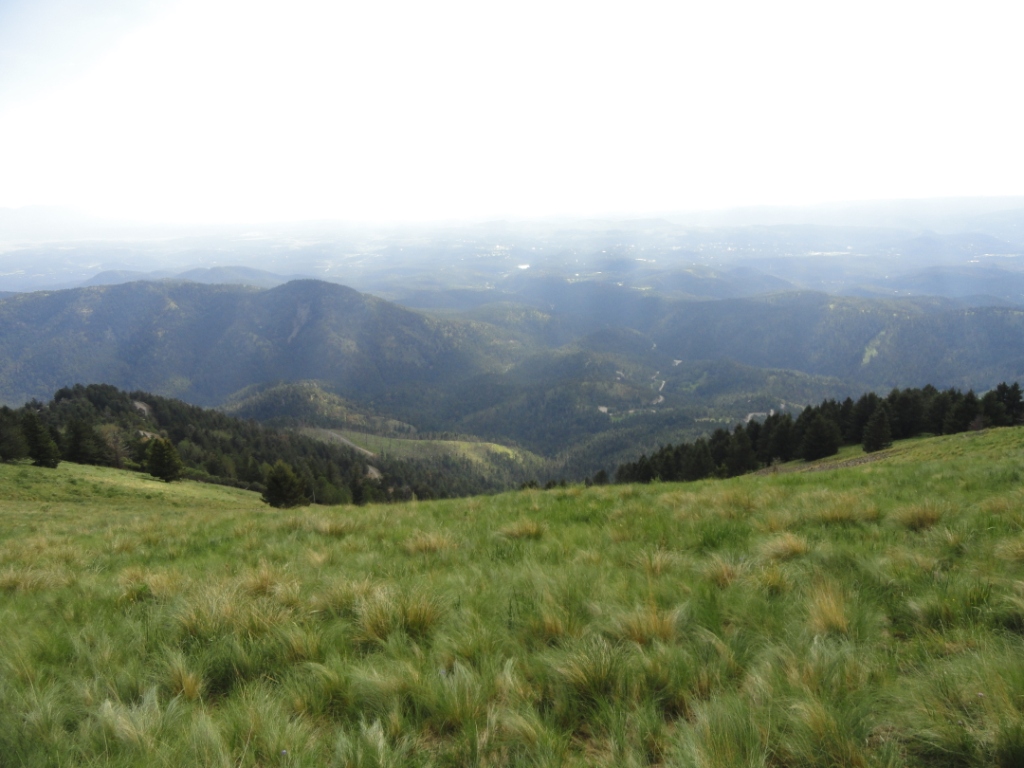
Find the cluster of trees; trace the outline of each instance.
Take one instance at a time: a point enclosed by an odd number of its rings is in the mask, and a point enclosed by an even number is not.
[[[268,502],[280,507],[307,503],[340,504],[454,496],[482,492],[479,481],[458,458],[442,457],[411,463],[380,457],[371,470],[366,457],[343,445],[330,444],[286,430],[271,428],[144,392],[127,393],[109,385],[77,385],[59,390],[48,404],[33,401],[18,409],[0,408],[0,462],[30,458],[40,466],[57,466],[60,460],[148,472],[169,482],[184,478],[241,487],[264,493]],[[278,493],[283,481],[288,493]]]
[[[832,398],[804,409],[795,420],[787,413],[769,415],[763,422],[753,420],[729,430],[721,429],[692,443],[664,446],[650,456],[644,455],[635,461],[621,464],[616,473],[616,482],[690,481],[713,477],[730,477],[756,470],[774,463],[800,459],[811,461],[835,454],[842,445],[863,445],[865,451],[876,451],[888,447],[894,439],[904,439],[924,434],[950,434],[991,426],[1010,426],[1024,423],[1024,401],[1020,385],[1002,383],[979,398],[972,390],[964,393],[956,389],[941,391],[930,385],[919,389],[894,389],[885,397],[868,392],[855,401],[850,397],[840,403]]]
[[[44,427],[35,412],[26,410],[19,413],[5,406],[0,409],[0,461],[12,461],[31,457],[34,465],[44,467],[55,468],[59,465],[61,454],[56,442],[49,430]]]

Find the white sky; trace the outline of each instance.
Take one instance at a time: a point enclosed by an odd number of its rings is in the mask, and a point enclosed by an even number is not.
[[[1018,2],[778,1],[631,2],[398,0],[165,0],[0,0],[0,206],[69,205],[107,216],[175,221],[247,221],[328,218],[381,221],[561,214],[643,213],[756,204],[795,204],[849,199],[1024,194],[1024,150],[1021,145],[1024,6]]]

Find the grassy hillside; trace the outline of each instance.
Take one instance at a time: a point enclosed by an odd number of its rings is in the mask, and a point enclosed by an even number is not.
[[[1018,765],[1024,760],[1024,429],[1002,429],[903,443],[870,463],[687,485],[582,487],[383,507],[273,512],[248,492],[187,484],[166,485],[141,476],[64,464],[56,471],[0,464],[0,763],[14,765],[370,766],[375,765],[959,766]]]
[[[427,439],[407,439],[388,437],[347,430],[324,430],[312,428],[302,431],[312,436],[322,436],[326,433],[337,435],[349,442],[376,455],[382,454],[396,458],[409,459],[446,456],[456,456],[467,459],[482,467],[486,467],[496,460],[519,462],[525,467],[537,469],[543,460],[528,451],[488,442],[461,440]]]

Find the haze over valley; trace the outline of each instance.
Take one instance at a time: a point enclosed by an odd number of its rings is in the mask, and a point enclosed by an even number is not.
[[[91,238],[47,241],[46,226],[23,211],[8,211],[9,233],[0,285],[0,399],[14,407],[75,383],[107,383],[298,427],[343,427],[354,418],[369,435],[368,424],[399,423],[407,436],[445,434],[521,447],[549,461],[548,474],[581,478],[660,446],[786,408],[794,415],[815,401],[927,384],[980,391],[1024,377],[1024,199],[923,201],[710,213],[643,219],[534,220],[369,228],[326,223],[279,225],[261,231],[126,229],[90,233]],[[279,388],[290,385],[310,387],[341,404],[344,419],[309,411]]]
[[[76,384],[103,384],[234,412],[296,430],[357,428],[335,438],[397,439],[477,441],[520,453],[540,478],[580,479],[671,443],[821,402],[926,385],[983,393],[1024,375],[1019,316],[1024,309],[1024,175],[1014,77],[1023,67],[1013,4],[997,2],[965,15],[917,2],[823,9],[803,2],[690,4],[645,2],[629,9],[567,0],[477,7],[457,0],[356,4],[301,0],[287,7],[233,0],[103,0],[87,4],[18,0],[0,5],[0,400],[15,408]]]

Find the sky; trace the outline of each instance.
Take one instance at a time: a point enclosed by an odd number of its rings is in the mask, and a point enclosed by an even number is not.
[[[110,218],[175,222],[254,222],[323,219],[381,222],[568,215],[634,215],[755,205],[793,205],[845,200],[1024,194],[1024,153],[1019,142],[1024,106],[1019,96],[1024,50],[1017,39],[1024,13],[1017,2],[736,1],[690,2],[367,0],[0,0],[0,207],[59,205]]]

